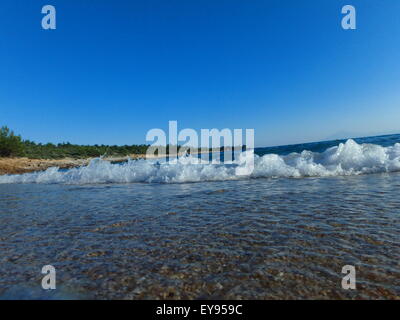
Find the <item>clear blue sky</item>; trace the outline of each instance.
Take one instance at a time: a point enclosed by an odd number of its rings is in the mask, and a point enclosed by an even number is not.
[[[261,1],[229,0],[144,0],[139,1],[117,0],[45,0],[2,0],[0,6],[0,124],[7,125],[26,138],[40,142],[69,142],[87,144],[123,144],[144,143],[147,130],[154,128],[167,128],[168,120],[178,120],[179,128],[255,128],[256,146],[268,146],[320,140],[332,137],[400,132],[400,1],[396,0],[292,0]],[[341,7],[348,3],[357,8],[357,30],[344,31],[341,27]],[[57,8],[57,30],[41,29],[41,7],[47,3]]]

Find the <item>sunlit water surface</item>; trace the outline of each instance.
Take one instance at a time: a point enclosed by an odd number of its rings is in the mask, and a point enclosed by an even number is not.
[[[398,299],[400,295],[400,173],[382,173],[356,176],[290,179],[284,178],[174,184],[146,184],[142,183],[83,185],[45,184],[0,184],[0,299],[15,298],[73,299],[78,298],[125,299],[210,299],[249,299],[374,298]],[[57,289],[50,292],[41,289],[41,267],[50,264],[56,267],[57,273]],[[345,264],[356,266],[357,290],[341,289],[342,268]]]

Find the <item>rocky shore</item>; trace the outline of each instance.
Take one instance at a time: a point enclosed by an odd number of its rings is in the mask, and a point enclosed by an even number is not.
[[[95,158],[81,159],[74,159],[70,158],[60,159],[31,159],[23,157],[19,157],[17,158],[0,158],[0,175],[9,174],[19,174],[45,170],[51,167],[57,167],[65,169],[86,165]],[[123,162],[128,160],[128,158],[133,159],[144,159],[150,157],[143,154],[133,154],[123,157],[104,157],[103,159],[107,161],[114,162]],[[207,153],[209,151],[201,151],[193,154],[203,153]],[[153,156],[150,158],[160,158],[157,156]],[[163,157],[166,155],[162,155],[159,157]]]
[[[86,159],[40,159],[18,158],[0,158],[0,175],[7,174],[19,174],[38,171],[42,171],[47,169],[51,167],[68,168],[77,167],[88,164],[92,158]],[[104,158],[104,160],[116,162],[121,162],[126,161],[129,157],[124,157],[116,158],[110,157],[108,158]],[[134,159],[143,158],[146,156],[144,155],[131,155],[130,158]]]

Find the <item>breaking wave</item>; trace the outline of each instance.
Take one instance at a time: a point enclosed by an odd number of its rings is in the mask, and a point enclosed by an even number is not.
[[[238,159],[230,163],[222,163],[216,164],[200,162],[196,157],[183,157],[171,162],[159,162],[155,160],[131,160],[122,164],[115,164],[99,159],[92,160],[89,165],[64,171],[54,167],[42,172],[29,173],[17,175],[6,175],[0,176],[0,183],[52,183],[75,184],[120,183],[144,182],[149,183],[174,183],[233,180],[253,178],[269,178],[288,177],[292,178],[349,175],[354,175],[400,171],[400,143],[387,147],[371,144],[359,144],[350,139],[346,142],[330,148],[321,153],[306,151],[282,156],[275,154],[267,154],[263,156],[254,155],[254,170],[250,167],[252,151],[244,152],[239,155]]]

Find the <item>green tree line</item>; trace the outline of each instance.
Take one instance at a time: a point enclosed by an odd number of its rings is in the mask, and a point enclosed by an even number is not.
[[[149,146],[147,145],[126,145],[122,146],[112,145],[79,145],[68,143],[60,143],[56,144],[50,143],[44,144],[22,139],[21,136],[17,135],[7,127],[4,126],[0,128],[0,157],[22,157],[22,156],[34,159],[50,159],[73,158],[75,159],[104,156],[126,156],[132,154],[145,154]]]
[[[82,145],[72,144],[68,142],[55,144],[51,143],[44,144],[22,139],[20,135],[16,135],[9,127],[4,126],[0,128],[0,157],[27,157],[33,159],[59,159],[66,158],[81,159],[93,157],[108,156],[122,157],[134,154],[146,154],[146,152],[150,146],[145,144],[137,145],[125,145],[121,146],[113,145]],[[169,154],[171,147],[172,146],[168,145],[164,147],[153,147],[157,150],[153,153]],[[209,148],[209,151],[217,151],[217,148]],[[178,151],[183,147],[179,145],[176,147]],[[224,151],[224,147],[220,147],[220,151]],[[204,148],[198,150],[204,151]]]

